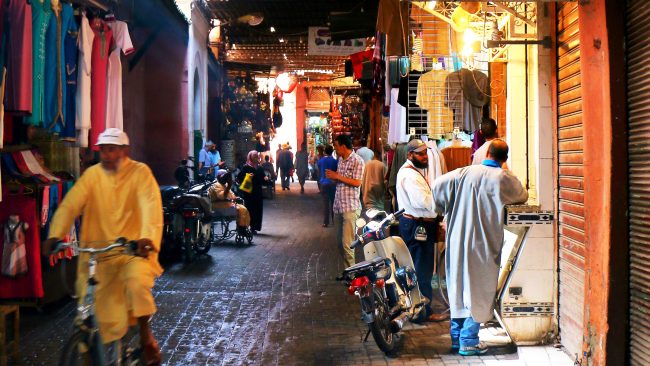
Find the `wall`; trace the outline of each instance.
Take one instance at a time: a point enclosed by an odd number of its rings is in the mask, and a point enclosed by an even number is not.
[[[136,52],[123,61],[123,92],[124,128],[131,140],[131,157],[149,164],[160,185],[173,183],[173,171],[187,149],[186,134],[183,130],[182,115],[186,99],[182,99],[182,80],[187,48],[187,31],[185,26],[165,7],[156,0],[143,0],[136,3],[129,14],[118,14],[118,18],[129,20],[129,29]]]
[[[509,48],[506,70],[506,140],[510,147],[509,167],[525,186],[528,175],[529,204],[539,204],[543,210],[555,210],[553,164],[552,99],[550,50],[539,46],[514,45]],[[522,287],[524,302],[539,302],[555,304],[557,291],[556,263],[553,225],[536,225],[530,229],[519,265],[510,286]],[[548,333],[556,329],[556,317],[542,318],[534,324],[530,322],[522,322],[521,329],[529,337],[544,341]],[[551,14],[540,9],[538,13],[538,21],[537,32],[540,37],[550,34]],[[526,64],[526,47],[528,47],[528,63]],[[528,102],[528,114],[525,110]],[[528,139],[525,135],[528,128]],[[520,32],[525,32],[522,26]],[[528,32],[535,32],[529,28]]]
[[[186,70],[187,80],[187,103],[188,107],[187,118],[187,126],[189,133],[188,148],[187,153],[194,156],[194,150],[193,131],[197,129],[201,130],[204,138],[207,136],[207,88],[208,78],[207,74],[208,56],[207,42],[210,29],[210,25],[201,12],[198,6],[192,6],[191,13],[191,21],[189,29],[189,42],[187,50]],[[195,74],[198,75],[198,85],[195,85]]]
[[[624,365],[626,356],[628,291],[627,284],[628,225],[627,218],[627,144],[624,33],[625,7],[616,2],[601,0],[592,0],[579,2],[581,73],[591,76],[582,80],[583,97],[585,189],[585,233],[588,241],[586,257],[587,268],[585,286],[585,319],[583,355],[589,365]]]

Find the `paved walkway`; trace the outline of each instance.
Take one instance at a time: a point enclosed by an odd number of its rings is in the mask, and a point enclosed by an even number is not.
[[[299,185],[293,183],[291,192],[278,191],[276,199],[266,201],[263,227],[253,246],[236,246],[233,242],[213,247],[208,256],[187,267],[177,264],[171,265],[157,282],[154,290],[159,310],[151,324],[161,347],[167,365],[522,365],[570,365],[562,352],[551,348],[527,348],[531,361],[525,361],[521,348],[518,354],[465,357],[449,354],[448,323],[412,326],[403,332],[401,353],[398,358],[386,358],[370,338],[366,344],[361,342],[366,328],[360,320],[358,303],[335,278],[342,268],[334,240],[334,229],[320,227],[320,199],[315,184],[308,184],[305,195],[299,195]],[[43,312],[24,311],[21,327],[21,365],[54,365],[65,338],[69,333],[74,307],[71,302]]]

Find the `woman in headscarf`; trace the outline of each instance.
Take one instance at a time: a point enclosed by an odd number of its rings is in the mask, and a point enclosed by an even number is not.
[[[241,185],[247,174],[251,174],[252,184],[252,191],[249,193],[240,189],[240,195],[244,200],[245,205],[249,212],[251,217],[251,231],[255,234],[261,230],[263,213],[263,198],[262,187],[267,179],[264,170],[259,163],[259,151],[253,150],[247,154],[247,161],[236,178],[240,185]]]

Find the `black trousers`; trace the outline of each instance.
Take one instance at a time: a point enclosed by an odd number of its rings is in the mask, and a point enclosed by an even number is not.
[[[438,221],[422,221],[416,220],[403,216],[399,218],[399,225],[400,235],[405,242],[409,250],[414,263],[419,287],[421,293],[430,300],[432,299],[433,291],[431,283],[433,275],[434,264],[435,244],[437,239]],[[418,226],[424,227],[427,234],[427,238],[425,242],[416,240],[414,237]],[[432,309],[429,303],[426,307],[426,316],[432,315]]]

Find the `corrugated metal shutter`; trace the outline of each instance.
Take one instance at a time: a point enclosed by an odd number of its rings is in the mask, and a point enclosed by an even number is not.
[[[650,71],[650,47],[648,41],[650,37],[650,3],[645,0],[628,1],[627,12],[627,52],[629,136],[628,144],[629,152],[629,188],[630,242],[630,365],[650,365],[650,163]]]
[[[578,7],[576,2],[566,2],[557,4],[557,31],[558,129],[558,201],[559,285],[559,325],[562,344],[572,354],[581,354],[583,328],[585,263],[584,205],[583,129],[582,115]]]

